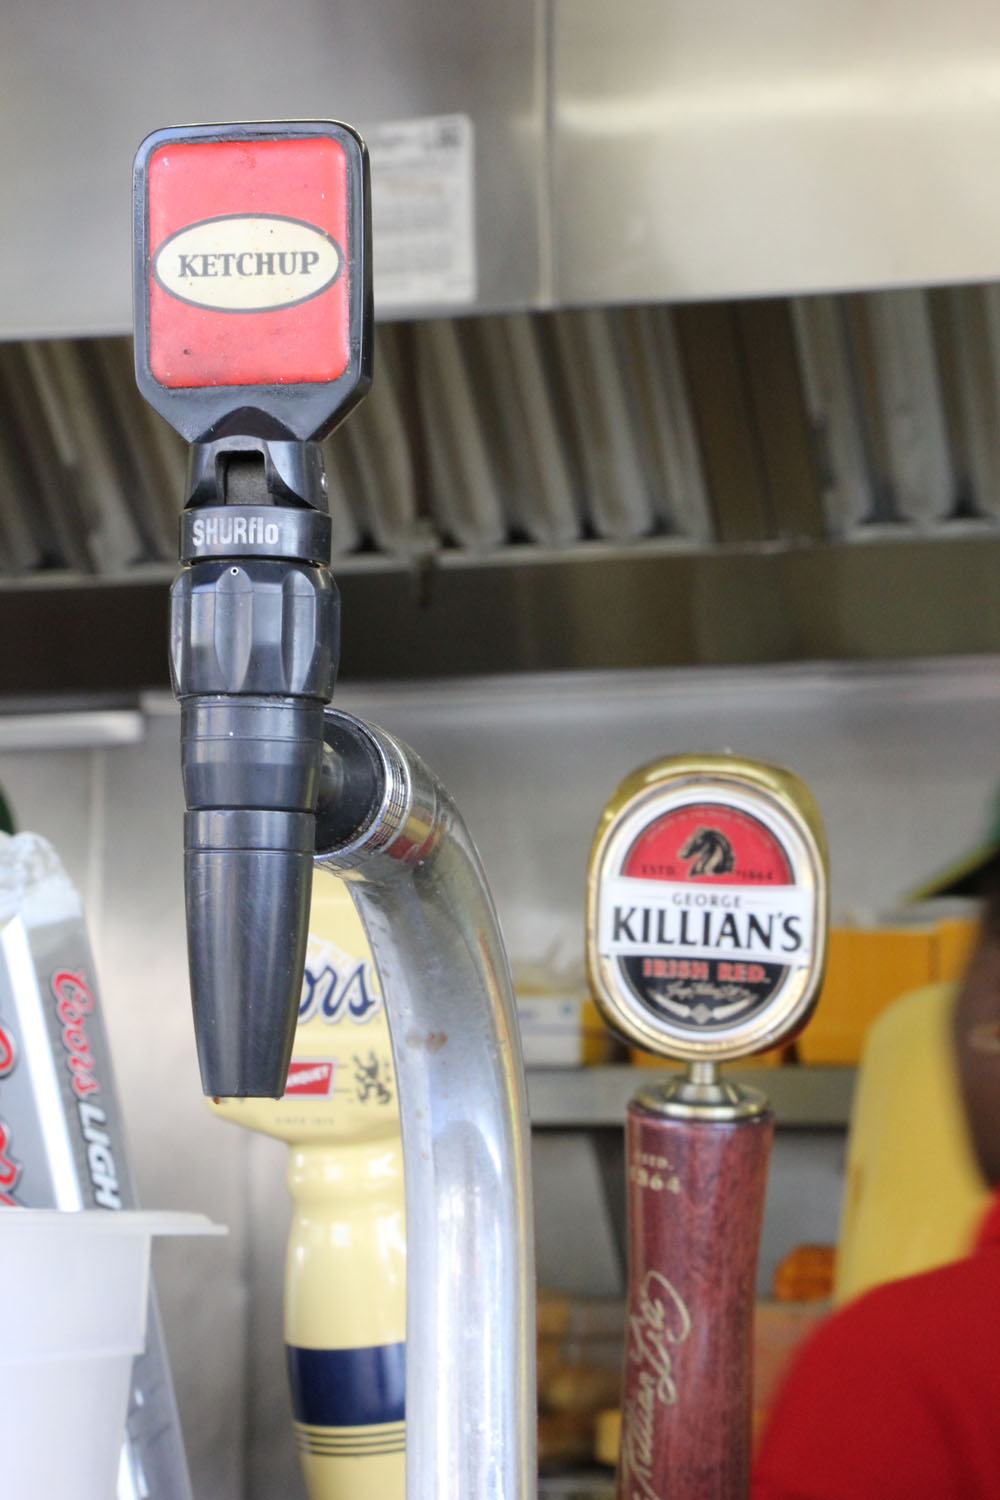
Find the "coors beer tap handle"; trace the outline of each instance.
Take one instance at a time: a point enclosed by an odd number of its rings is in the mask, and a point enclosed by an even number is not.
[[[367,155],[359,136],[344,124],[308,121],[164,129],[149,136],[138,150],[134,183],[134,285],[136,373],[141,393],[193,445],[189,489],[180,529],[180,572],[171,595],[171,667],[182,710],[182,769],[186,796],[185,877],[191,986],[203,1088],[213,1096],[281,1096],[286,1075],[303,975],[323,738],[323,710],[333,691],[339,644],[339,604],[329,567],[331,532],[319,441],[363,397],[371,378],[371,305]]]
[[[827,912],[825,839],[815,805],[805,785],[784,770],[726,755],[671,758],[640,769],[622,783],[604,811],[591,853],[587,907],[587,955],[592,988],[609,1022],[637,1046],[688,1063],[687,1073],[637,1095],[627,1109],[626,1144],[629,1232],[629,1289],[618,1492],[620,1500],[743,1500],[749,1481],[754,1284],[773,1120],[764,1095],[718,1078],[717,1063],[775,1046],[804,1026],[819,991],[825,952]]]

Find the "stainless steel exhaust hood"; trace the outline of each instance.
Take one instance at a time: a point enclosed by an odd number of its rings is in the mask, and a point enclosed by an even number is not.
[[[383,317],[680,300],[990,280],[999,270],[1000,202],[991,187],[1000,144],[1000,13],[978,0],[914,8],[910,0],[883,0],[877,5],[804,6],[797,0],[513,0],[501,5],[455,5],[446,0],[212,0],[176,0],[168,6],[112,0],[50,0],[44,5],[7,7],[0,67],[4,225],[0,249],[0,338],[122,333],[130,326],[127,188],[132,152],[148,130],[166,122],[277,117],[344,117],[366,129],[373,145],[377,297]]]
[[[0,241],[0,337],[25,339],[123,333],[131,327],[129,188],[132,158],[139,142],[153,127],[196,121],[332,117],[360,125],[370,136],[376,170],[375,213],[381,224],[383,315],[472,307],[531,307],[544,295],[539,205],[544,181],[545,106],[539,13],[531,0],[487,6],[404,0],[282,0],[178,0],[162,5],[115,0],[51,0],[44,5],[7,8],[0,51],[3,231]],[[393,273],[401,234],[416,257],[433,249],[426,212],[444,212],[450,242],[471,214],[472,265],[452,278],[398,279]]]
[[[925,290],[933,282],[991,281],[1000,271],[1000,199],[990,188],[1000,144],[1000,14],[974,0],[920,10],[902,0],[858,8],[728,0],[518,0],[492,7],[405,0],[217,0],[212,6],[56,1],[9,11],[0,60],[4,224],[0,254],[0,626],[33,648],[4,662],[0,693],[130,691],[164,681],[164,612],[183,455],[134,393],[123,332],[130,324],[127,180],[136,141],[165,120],[335,114],[362,125],[373,150],[379,376],[371,399],[329,447],[335,565],[352,626],[343,667],[353,677],[993,650],[1000,635],[1000,291],[989,284]]]
[[[512,314],[380,324],[376,340],[377,381],[370,399],[326,447],[334,528],[334,568],[345,603],[344,673],[351,678],[993,651],[1000,636],[1000,288],[992,286],[801,299]],[[32,649],[4,657],[0,693],[134,691],[164,683],[167,582],[173,571],[170,513],[181,491],[183,456],[161,423],[150,443],[149,415],[134,389],[127,339],[45,341],[0,345],[0,629]]]

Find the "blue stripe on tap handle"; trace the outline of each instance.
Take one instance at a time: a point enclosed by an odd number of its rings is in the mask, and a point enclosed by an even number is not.
[[[296,1421],[305,1425],[334,1428],[363,1426],[403,1421],[405,1411],[405,1343],[356,1348],[318,1349],[287,1345],[286,1352],[293,1410]]]

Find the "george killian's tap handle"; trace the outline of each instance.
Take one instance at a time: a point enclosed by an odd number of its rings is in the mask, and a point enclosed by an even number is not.
[[[628,1106],[626,1125],[629,1236],[627,1360],[624,1368],[619,1497],[653,1496],[667,1500],[733,1500],[747,1494],[751,1411],[752,1328],[758,1248],[774,1117],[762,1107],[744,1117],[733,1114],[707,1125],[704,1117],[680,1118],[664,1113],[655,1097],[645,1103],[641,1095]]]
[[[371,360],[370,216],[366,151],[353,129],[330,121],[165,128],[145,139],[136,158],[134,190],[135,373],[143,395],[194,447],[180,534],[180,571],[171,599],[171,667],[182,710],[182,765],[186,797],[185,878],[191,987],[203,1088],[209,1096],[280,1096],[288,1067],[303,972],[326,704],[332,695],[339,648],[339,598],[329,569],[331,533],[319,440],[345,417],[369,387]]]
[[[676,757],[642,768],[621,784],[605,810],[593,845],[588,886],[587,947],[591,984],[608,1020],[635,1045],[688,1063],[687,1073],[637,1095],[627,1108],[626,1153],[629,1230],[629,1278],[618,1500],[743,1500],[748,1490],[751,1424],[752,1326],[757,1258],[774,1119],[763,1095],[719,1079],[717,1063],[772,1047],[798,1030],[808,1017],[822,978],[827,917],[825,840],[812,797],[787,771],[729,756]]]

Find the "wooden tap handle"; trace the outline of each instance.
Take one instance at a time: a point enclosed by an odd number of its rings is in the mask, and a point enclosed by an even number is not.
[[[629,1233],[629,1287],[617,1500],[745,1500],[749,1483],[751,1424],[752,1333],[757,1259],[774,1117],[769,1111],[724,1123],[667,1117],[633,1100],[628,1109],[626,1131]]]

